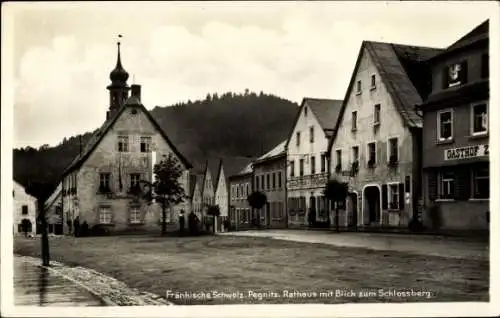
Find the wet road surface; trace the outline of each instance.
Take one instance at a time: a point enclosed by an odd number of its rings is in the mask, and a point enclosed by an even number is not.
[[[25,262],[14,256],[14,302],[15,306],[104,306],[101,300],[82,287],[70,280],[56,274],[50,270]]]

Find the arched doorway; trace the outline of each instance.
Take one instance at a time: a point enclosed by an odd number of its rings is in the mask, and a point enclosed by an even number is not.
[[[376,223],[380,221],[380,191],[379,186],[373,185],[365,187],[363,195],[363,218],[365,224],[371,224]]]
[[[348,214],[348,227],[355,227],[357,226],[358,212],[357,206],[358,198],[357,193],[349,193],[346,200],[346,207]]]

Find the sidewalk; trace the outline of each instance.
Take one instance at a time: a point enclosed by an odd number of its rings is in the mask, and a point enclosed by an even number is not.
[[[16,306],[103,306],[105,303],[88,291],[74,282],[62,276],[58,275],[53,271],[22,260],[23,259],[14,256],[14,301]]]
[[[69,266],[52,260],[48,268],[41,266],[41,259],[35,257],[14,255],[14,294],[16,306],[137,306],[152,305],[157,306],[174,305],[161,296],[144,291],[137,290],[114,278],[88,268],[77,266]]]

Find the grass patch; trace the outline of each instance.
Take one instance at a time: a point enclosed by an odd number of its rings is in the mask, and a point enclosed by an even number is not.
[[[426,256],[418,256],[404,253],[340,247],[261,238],[221,236],[172,237],[135,236],[111,236],[107,237],[78,238],[68,237],[50,240],[51,258],[69,265],[84,266],[117,278],[132,287],[166,296],[167,290],[171,291],[170,301],[180,304],[290,303],[398,302],[415,301],[488,301],[489,277],[489,263],[484,260],[468,260]],[[14,241],[14,253],[32,256],[40,256],[40,241],[20,238]],[[409,290],[431,292],[431,297],[417,296],[402,297],[390,294],[390,291]],[[364,298],[358,293],[363,290],[369,292]],[[200,297],[194,298],[179,297],[187,294]],[[341,297],[340,290],[346,291]],[[206,297],[211,292],[211,299]]]

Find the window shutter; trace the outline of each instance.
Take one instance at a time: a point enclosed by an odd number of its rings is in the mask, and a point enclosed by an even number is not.
[[[387,157],[387,143],[385,142],[377,142],[377,157],[376,159],[377,163],[382,163],[387,162],[388,158]]]
[[[382,187],[382,210],[387,210],[388,206],[388,189],[386,184],[383,184]]]
[[[455,177],[456,175],[455,186],[455,199],[458,200],[467,200],[469,199],[471,195],[470,174],[470,170],[467,169],[462,167],[457,167]]]
[[[399,183],[399,209],[402,210],[404,209],[405,198],[404,187],[404,183]]]
[[[430,200],[433,201],[437,199],[437,188],[438,186],[437,173],[436,171],[430,170],[428,173],[428,195]]]

